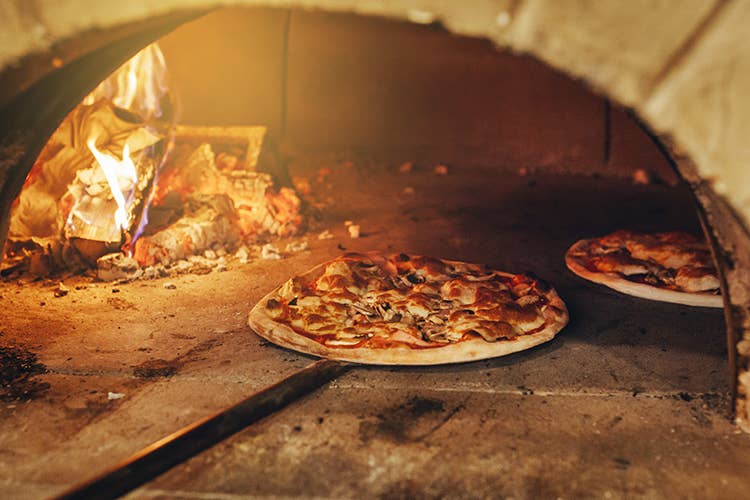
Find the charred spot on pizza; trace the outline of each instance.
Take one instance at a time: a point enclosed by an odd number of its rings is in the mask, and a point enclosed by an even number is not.
[[[273,310],[281,308],[281,304],[278,300],[274,299],[269,299],[266,304],[266,308],[270,310]]]
[[[425,282],[425,278],[414,273],[413,273],[406,275],[406,278],[410,283],[415,284],[420,284]]]

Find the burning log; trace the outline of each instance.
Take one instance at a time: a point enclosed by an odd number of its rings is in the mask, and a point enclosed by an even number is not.
[[[89,168],[80,169],[71,183],[65,196],[72,202],[64,229],[64,237],[106,242],[121,242],[122,232],[129,229],[134,218],[134,208],[140,204],[145,190],[154,175],[154,163],[143,153],[162,139],[139,124],[133,124],[118,117],[110,105],[103,104],[95,108],[95,115],[83,119],[82,126],[86,128],[77,135],[87,138],[85,146],[89,151],[81,153],[90,159],[92,154],[94,159]],[[79,144],[75,145],[79,152],[83,147]],[[79,125],[73,122],[71,126]]]
[[[74,182],[79,171],[92,167],[93,156],[85,141],[92,136],[98,137],[96,144],[105,154],[120,155],[126,142],[131,152],[138,152],[156,143],[160,138],[147,130],[139,123],[129,122],[119,117],[112,106],[103,101],[90,106],[79,106],[66,118],[50,139],[31,170],[12,214],[9,235],[11,240],[21,240],[33,237],[59,237],[71,209],[78,199],[66,194],[69,185]]]
[[[6,255],[14,248],[22,248],[30,271],[52,273],[61,269],[79,270],[93,264],[99,256],[111,250],[111,244],[120,245],[122,238],[122,228],[133,215],[126,213],[120,226],[115,218],[119,209],[132,210],[153,173],[153,162],[145,158],[136,165],[131,160],[131,176],[127,178],[122,172],[114,171],[117,193],[112,188],[112,184],[102,166],[92,155],[92,146],[103,157],[116,161],[115,156],[125,150],[143,157],[143,153],[162,139],[137,122],[132,122],[120,117],[114,108],[103,100],[89,106],[80,106],[71,113],[52,136],[29,176],[12,215]],[[116,194],[125,202],[121,208],[117,203]]]
[[[154,130],[165,126],[155,119],[165,120],[161,107],[168,95],[165,83],[165,62],[157,45],[150,45],[134,56],[94,90],[66,117],[45,146],[28,177],[12,213],[5,256],[23,260],[29,268],[47,268],[49,273],[64,269],[78,270],[81,264],[92,266],[98,257],[121,246],[124,232],[130,228],[159,161],[148,156],[157,153],[162,136]]]
[[[148,266],[160,263],[170,263],[194,255],[200,254],[214,246],[236,245],[240,240],[241,236],[236,223],[237,214],[231,199],[227,195],[219,194],[206,195],[196,194],[188,198],[186,215],[167,228],[152,235],[143,237],[137,240],[134,247],[134,258],[139,264]]]
[[[257,170],[264,144],[267,140],[267,128],[263,126],[246,126],[218,127],[178,125],[175,129],[175,133],[177,140],[180,144],[189,145],[193,150],[205,144],[209,144],[220,148],[219,157],[224,153],[235,157],[235,162],[228,166],[232,168],[238,167],[247,170],[253,171]]]
[[[179,192],[183,198],[191,193],[210,194],[225,193],[230,197],[237,212],[238,220],[243,239],[250,241],[264,235],[287,237],[297,233],[302,221],[300,213],[301,202],[293,189],[283,187],[277,190],[270,174],[254,171],[255,162],[260,153],[233,143],[241,135],[237,132],[228,133],[226,138],[214,137],[212,143],[202,143],[187,153],[182,135],[176,136],[177,152],[161,177],[154,199],[154,207],[159,207],[170,193]],[[240,158],[225,151],[245,151]],[[241,131],[254,130],[259,127],[250,128],[238,127]],[[181,127],[181,134],[186,134],[185,127]],[[216,134],[219,128],[211,128]],[[247,140],[254,145],[257,141]],[[188,136],[194,138],[195,134]]]

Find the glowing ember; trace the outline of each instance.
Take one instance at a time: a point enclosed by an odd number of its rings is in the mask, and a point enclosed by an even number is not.
[[[114,214],[115,224],[122,230],[129,229],[131,220],[130,209],[133,199],[133,190],[138,181],[137,171],[135,165],[130,157],[129,147],[127,143],[123,146],[122,161],[99,151],[96,147],[95,138],[91,137],[86,143],[104,173],[113,197],[117,204],[117,209]]]

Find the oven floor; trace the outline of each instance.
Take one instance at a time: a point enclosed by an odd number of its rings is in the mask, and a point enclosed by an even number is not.
[[[554,341],[531,350],[495,360],[452,366],[421,368],[356,368],[326,387],[169,472],[131,494],[131,498],[221,498],[298,496],[418,498],[425,497],[743,497],[750,486],[750,437],[739,433],[728,420],[728,387],[722,311],[646,302],[582,281],[565,270],[562,255],[574,240],[624,227],[647,230],[697,227],[689,194],[683,189],[659,185],[635,186],[628,180],[505,173],[452,168],[447,176],[435,176],[429,168],[400,175],[395,167],[336,165],[319,186],[332,205],[322,210],[308,238],[311,248],[283,259],[230,264],[228,271],[112,286],[81,278],[65,280],[70,294],[57,298],[50,283],[0,283],[0,343],[5,391],[10,377],[16,397],[0,400],[0,498],[36,498],[56,493],[117,462],[159,438],[235,402],[311,363],[314,359],[267,344],[245,327],[246,313],[261,296],[290,276],[347,250],[405,251],[484,263],[509,271],[531,270],[554,284],[569,306],[572,322]],[[342,221],[360,223],[364,237],[350,240]],[[309,176],[314,186],[318,164],[293,167],[296,174]],[[330,228],[335,238],[319,241],[316,234]],[[45,370],[26,379],[17,373]],[[108,392],[124,396],[109,400]]]

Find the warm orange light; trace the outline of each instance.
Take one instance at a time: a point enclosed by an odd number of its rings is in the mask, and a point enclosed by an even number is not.
[[[132,194],[138,180],[137,171],[135,165],[130,157],[129,147],[126,142],[123,148],[122,161],[98,150],[95,143],[95,138],[91,137],[86,143],[105,175],[114,200],[118,204],[114,215],[115,223],[121,230],[129,229],[131,221],[130,210],[133,199]]]
[[[103,98],[109,99],[114,105],[138,113],[142,118],[147,119],[162,116],[161,99],[167,91],[166,78],[166,62],[158,44],[153,43],[140,51],[118,69],[108,78],[101,83],[83,100],[83,104],[89,105]]]

